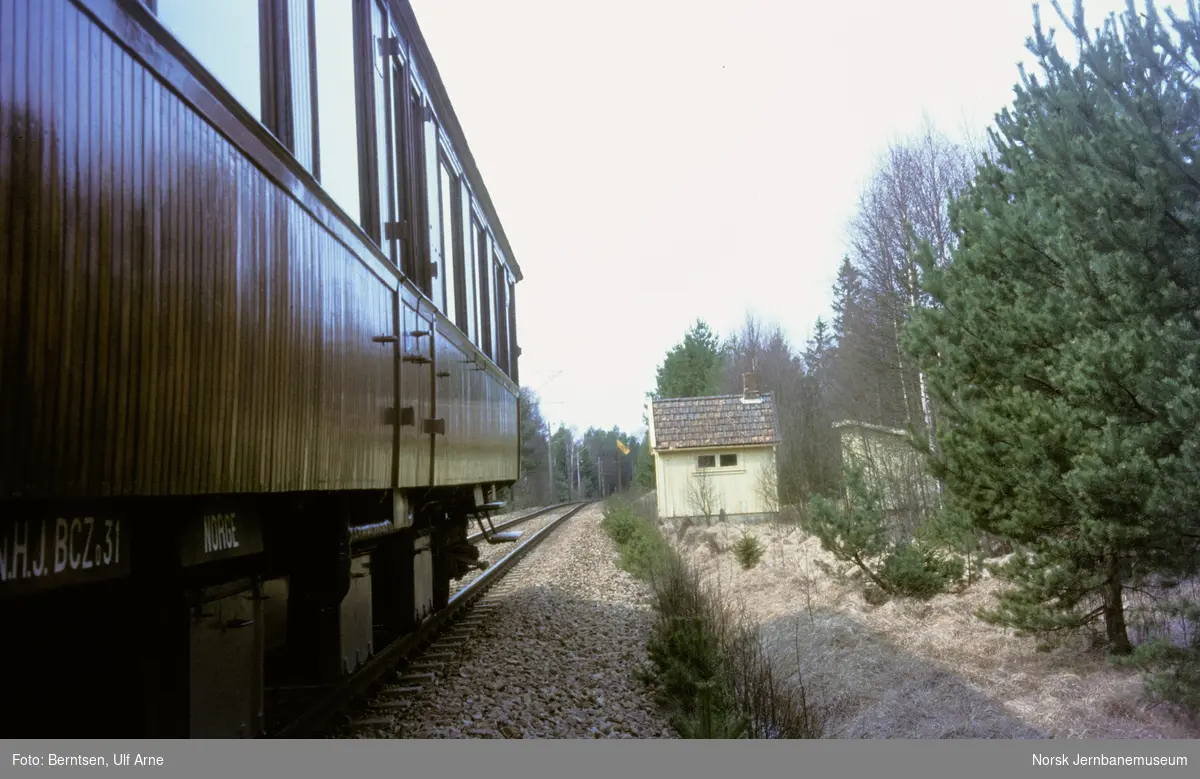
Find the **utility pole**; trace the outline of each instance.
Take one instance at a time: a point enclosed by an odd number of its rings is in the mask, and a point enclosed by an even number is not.
[[[547,427],[550,433],[547,440],[548,444],[549,474],[549,499],[550,503],[554,503],[556,499],[556,495],[553,464],[553,432],[548,423]]]
[[[549,419],[543,415],[548,429],[549,476],[549,498],[552,503],[557,498],[553,466],[553,428]],[[560,369],[536,387],[533,391],[534,395],[539,397],[537,393],[543,388],[563,373],[565,369]],[[540,403],[542,407],[552,404]]]
[[[602,458],[598,456],[597,459],[597,464],[599,475],[599,497],[604,497],[604,488],[605,482],[604,482]]]

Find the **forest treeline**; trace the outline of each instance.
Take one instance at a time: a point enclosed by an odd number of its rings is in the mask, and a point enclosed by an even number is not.
[[[513,497],[518,505],[533,506],[583,498],[598,498],[608,496],[633,486],[634,466],[643,448],[642,442],[634,435],[622,431],[616,426],[608,430],[589,428],[581,436],[561,424],[553,431],[542,415],[539,398],[530,388],[521,387],[520,402],[521,477],[513,487]]]
[[[1088,634],[1115,659],[1147,670],[1152,688],[1174,702],[1200,707],[1200,408],[1200,94],[1200,17],[1193,2],[1185,18],[1130,2],[1127,11],[1090,28],[1078,2],[1072,15],[1053,4],[1072,42],[1068,60],[1037,18],[1028,44],[1039,72],[1021,72],[1012,103],[997,115],[984,144],[964,148],[931,128],[890,145],[863,190],[833,291],[833,317],[815,320],[807,343],[791,343],[782,329],[748,317],[739,331],[722,339],[700,319],[666,355],[651,395],[673,397],[741,392],[741,374],[752,369],[777,401],[783,438],[777,457],[779,502],[794,509],[827,550],[861,568],[884,596],[928,595],[958,580],[985,556],[1007,553],[994,570],[1009,585],[980,617],[1051,642]],[[835,421],[851,420],[902,430],[936,487],[915,521],[897,536],[895,510],[853,465],[843,465]],[[625,477],[652,488],[654,465],[644,442],[626,437]],[[622,435],[615,430],[583,437],[589,456]]]

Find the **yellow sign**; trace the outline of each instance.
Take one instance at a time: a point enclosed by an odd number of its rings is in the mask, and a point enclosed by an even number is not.
[[[630,452],[629,448],[622,442],[618,439],[616,442],[617,447],[623,454],[628,455]]]

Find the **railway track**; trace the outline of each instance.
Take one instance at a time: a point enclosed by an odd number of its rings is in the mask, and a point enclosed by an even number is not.
[[[564,523],[590,504],[581,502],[554,505],[495,525],[496,532],[522,524],[564,509],[562,514],[551,519],[486,568],[462,581],[443,610],[427,619],[417,630],[382,649],[358,672],[334,687],[301,691],[294,704],[283,703],[285,723],[267,733],[270,738],[317,738],[331,731],[339,715],[352,709],[367,713],[348,722],[351,727],[379,727],[390,721],[389,711],[398,711],[410,707],[413,696],[435,680],[438,669],[467,635],[473,622],[470,613],[488,593],[501,582],[520,560]],[[481,532],[467,537],[470,542],[486,543]]]
[[[495,524],[494,528],[497,532],[515,527],[554,511],[579,503],[581,501],[568,501],[537,509],[531,511]],[[483,541],[484,537],[483,532],[475,532],[468,535],[467,540],[472,543]]]
[[[528,526],[523,532],[527,535],[531,535],[554,520],[553,513],[581,503],[580,501],[569,501],[538,509],[494,525],[495,532],[499,533],[523,526]],[[479,560],[490,566],[502,559],[511,549],[510,544],[488,544],[482,532],[475,532],[467,537],[467,541],[477,547],[480,552]],[[468,573],[458,580],[451,582],[451,596],[466,588],[483,573],[480,569]]]

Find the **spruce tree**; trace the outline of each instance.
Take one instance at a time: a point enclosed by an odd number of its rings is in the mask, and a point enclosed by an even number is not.
[[[806,345],[804,356],[804,364],[807,375],[812,376],[820,382],[823,389],[828,381],[829,364],[832,358],[834,347],[833,335],[827,325],[822,318],[818,317],[815,323],[813,333]]]
[[[833,292],[834,334],[839,343],[847,338],[848,334],[856,329],[861,322],[863,289],[861,275],[847,256],[840,265]]]
[[[841,264],[833,291],[833,335],[836,340],[836,351],[830,365],[834,401],[830,410],[836,419],[848,419],[876,423],[884,423],[882,394],[887,392],[891,377],[887,375],[874,342],[866,308],[867,296],[860,273],[847,256]]]
[[[671,349],[657,372],[657,387],[654,397],[661,398],[701,397],[718,393],[721,385],[723,362],[723,353],[719,340],[704,321],[698,319],[685,335],[683,341]]]
[[[1179,39],[1173,39],[1150,3],[1141,18],[1131,2],[1119,25],[1111,16],[1095,34],[1087,34],[1079,2],[1067,26],[1078,44],[1079,62],[1067,63],[1035,17],[1035,34],[1028,45],[1043,71],[1040,79],[1022,72],[1013,105],[998,116],[990,135],[994,149],[951,212],[959,244],[949,265],[939,269],[927,250],[922,265],[934,308],[918,313],[908,333],[940,407],[936,472],[946,485],[950,509],[970,517],[975,527],[1016,542],[1020,550],[999,572],[1016,584],[986,616],[1000,623],[1035,631],[1070,629],[1102,619],[1111,653],[1124,655],[1132,649],[1125,618],[1125,593],[1155,575],[1183,576],[1197,571],[1200,431],[1200,172],[1197,168],[1197,13],[1193,3],[1187,20],[1170,17]]]

